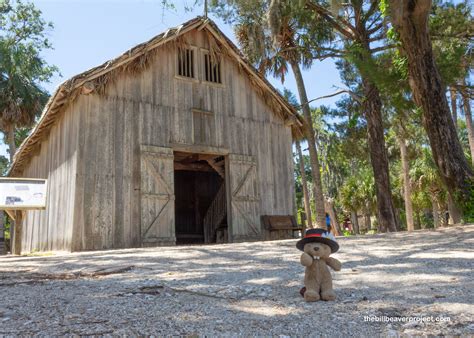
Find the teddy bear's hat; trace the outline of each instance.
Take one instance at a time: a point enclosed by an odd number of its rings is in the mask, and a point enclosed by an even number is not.
[[[318,242],[323,243],[327,245],[331,248],[331,252],[334,253],[339,250],[339,246],[333,234],[323,229],[318,228],[314,229],[308,229],[305,234],[304,238],[303,238],[296,243],[296,247],[303,252],[305,244],[312,242]]]

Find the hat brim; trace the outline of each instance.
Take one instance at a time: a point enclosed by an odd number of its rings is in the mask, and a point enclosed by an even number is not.
[[[299,240],[296,244],[296,246],[299,250],[304,251],[304,248],[305,244],[313,242],[319,242],[328,245],[331,249],[331,253],[335,253],[339,250],[339,246],[338,243],[330,239],[322,237],[311,237],[307,238],[304,238]]]

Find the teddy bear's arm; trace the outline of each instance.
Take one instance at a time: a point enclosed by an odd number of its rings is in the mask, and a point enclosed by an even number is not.
[[[307,267],[311,266],[313,262],[313,258],[308,254],[304,252],[303,252],[301,256],[300,261],[303,266]]]
[[[332,257],[328,257],[326,260],[327,265],[331,267],[334,271],[340,271],[342,266],[341,262],[338,260]]]

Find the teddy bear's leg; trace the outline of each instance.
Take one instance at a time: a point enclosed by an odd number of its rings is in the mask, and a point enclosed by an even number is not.
[[[320,300],[320,296],[319,292],[316,291],[311,289],[307,289],[304,294],[304,297],[305,301],[310,302],[314,302]]]
[[[330,272],[328,276],[327,274],[323,279],[321,285],[321,299],[325,300],[326,301],[331,301],[335,300],[336,296],[332,286],[332,278],[330,274]]]
[[[304,300],[308,302],[312,302],[320,300],[320,288],[319,284],[316,279],[312,275],[311,277],[307,276],[310,278],[305,278],[305,284],[306,290],[304,294]]]

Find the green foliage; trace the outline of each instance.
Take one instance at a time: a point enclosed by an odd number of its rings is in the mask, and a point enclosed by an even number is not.
[[[388,17],[389,15],[389,1],[387,0],[381,0],[379,4],[379,9],[383,17]]]
[[[337,64],[343,82],[352,93],[338,101],[336,110],[320,107],[312,110],[313,126],[317,131],[316,140],[319,153],[324,195],[334,198],[337,211],[354,211],[373,214],[376,206],[374,178],[368,154],[367,127],[362,108],[364,101],[363,80],[375,84],[380,93],[383,104],[383,116],[387,148],[390,164],[390,180],[395,207],[404,210],[402,168],[397,137],[402,137],[408,141],[408,152],[413,206],[420,223],[431,227],[432,217],[425,211],[431,208],[434,201],[443,209],[446,194],[421,123],[421,111],[414,105],[408,79],[408,62],[406,56],[396,48],[381,48],[388,45],[399,46],[399,39],[395,30],[387,24],[389,0],[342,2],[338,0],[311,1],[330,11],[323,15],[319,11],[310,10],[306,1],[233,0],[215,0],[211,2],[212,11],[235,25],[238,39],[244,53],[263,74],[271,73],[284,81],[289,67],[285,63],[295,60],[309,67],[314,59],[323,59],[329,57],[339,57]],[[465,74],[466,64],[470,65],[473,25],[468,2],[454,3],[435,3],[429,22],[435,53],[444,81],[448,84]],[[364,36],[357,30],[347,35],[330,22],[337,22],[343,27],[362,25],[366,27],[382,27]],[[302,206],[301,174],[298,159],[295,166],[295,176],[298,205]],[[466,130],[460,126],[460,136],[468,153]],[[305,161],[305,170],[310,186],[311,180],[309,161]],[[296,105],[297,100],[293,99],[292,104]],[[357,12],[360,20],[355,19]],[[466,205],[467,215],[470,209]]]
[[[43,50],[53,48],[47,36],[48,31],[53,27],[51,23],[44,20],[41,16],[41,11],[36,8],[33,3],[16,0],[11,1],[7,0],[0,3],[0,130],[10,132],[18,127],[31,127],[48,98],[48,94],[40,85],[48,80],[57,72],[57,68],[47,64],[41,55]]]
[[[368,165],[363,167],[358,168],[357,172],[353,172],[351,176],[348,177],[340,188],[339,193],[339,199],[343,207],[347,210],[366,210],[373,211],[375,208],[376,199],[375,198],[375,184],[373,174],[371,169]]]
[[[468,185],[467,190],[470,192],[466,195],[470,196],[466,199],[461,199],[458,194],[455,195],[456,200],[460,201],[459,204],[463,214],[463,218],[465,222],[470,223],[474,223],[474,180],[471,180]]]
[[[6,173],[8,168],[9,162],[7,158],[1,155],[0,156],[0,176],[4,176]]]
[[[293,62],[309,68],[314,60],[311,46],[321,43],[333,36],[330,28],[319,21],[315,21],[310,12],[304,9],[304,3],[297,1],[276,1],[272,2],[265,0],[215,0],[210,2],[210,10],[215,14],[234,26],[236,38],[245,56],[262,74],[271,74],[284,82],[290,64]]]
[[[433,49],[440,74],[446,84],[451,84],[461,77],[465,76],[465,58],[473,53],[468,50],[472,49],[472,35],[474,31],[474,24],[472,18],[472,9],[469,2],[465,1],[459,3],[443,2],[435,3],[433,7],[433,12],[430,18],[429,22],[433,45]]]

